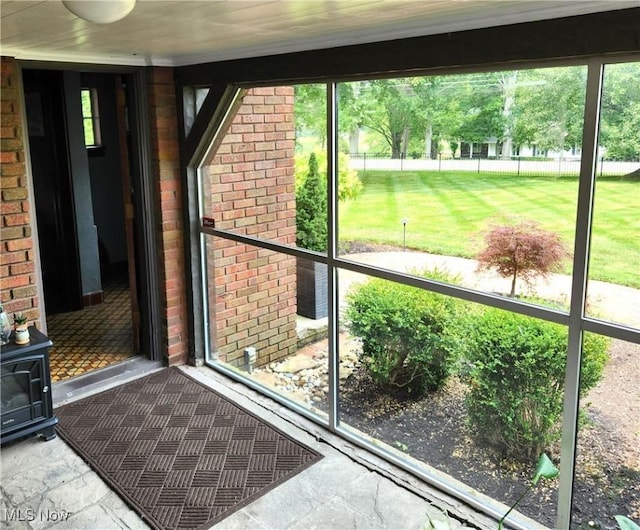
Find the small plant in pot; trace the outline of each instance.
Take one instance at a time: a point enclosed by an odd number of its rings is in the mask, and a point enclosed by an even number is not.
[[[30,339],[27,322],[27,317],[22,313],[17,313],[13,315],[14,325],[15,343],[21,345],[29,343]]]

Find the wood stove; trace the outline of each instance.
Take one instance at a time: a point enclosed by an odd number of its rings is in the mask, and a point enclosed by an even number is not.
[[[59,421],[53,414],[49,360],[49,349],[53,344],[48,338],[34,327],[29,327],[31,341],[26,345],[17,345],[13,343],[2,346],[0,352],[1,371],[0,392],[1,425],[0,446],[28,435],[41,434],[46,441],[56,437],[55,426]]]

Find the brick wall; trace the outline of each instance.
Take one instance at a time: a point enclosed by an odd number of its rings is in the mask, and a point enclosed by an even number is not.
[[[220,221],[220,226],[294,245],[295,238],[293,88],[257,88],[250,91],[209,168],[211,193],[207,198],[210,213]],[[256,346],[261,364],[289,355],[296,349],[295,259],[285,255],[218,240],[210,253],[218,268],[209,270],[210,279],[216,287],[211,290],[218,349],[223,359],[239,365],[245,346]],[[189,352],[181,179],[179,170],[178,125],[173,72],[171,68],[152,68],[148,87],[154,180],[157,184],[157,213],[158,260],[161,277],[161,298],[164,320],[160,330],[166,363],[170,365],[188,362]],[[30,217],[18,80],[19,73],[15,60],[2,57],[1,131],[2,153],[1,181],[2,255],[0,266],[0,298],[8,313],[25,311],[31,321],[39,319],[33,241],[31,236]]]
[[[270,87],[252,89],[245,96],[242,104],[219,148],[206,168],[204,183],[205,215],[215,219],[216,227],[295,246],[295,221],[293,87]],[[224,240],[209,238],[207,251],[210,306],[216,312],[210,316],[213,330],[212,346],[221,361],[240,367],[244,365],[243,352],[248,345],[257,348],[258,366],[284,357],[296,351],[296,282],[295,259],[284,254]]]
[[[0,155],[1,159],[0,172],[0,212],[1,218],[0,235],[1,247],[0,270],[0,299],[7,313],[24,312],[31,323],[40,318],[36,281],[34,254],[30,214],[31,206],[29,202],[21,112],[21,100],[18,66],[13,58],[1,57],[0,62],[1,85],[0,100]]]
[[[157,223],[156,230],[158,245],[158,260],[161,279],[161,293],[163,325],[160,331],[166,349],[164,354],[166,362],[170,365],[184,364],[188,361],[189,346],[186,291],[187,287],[185,273],[183,219],[178,140],[178,125],[173,72],[171,68],[153,67],[151,73],[148,88],[150,107],[151,140],[153,153],[152,160],[158,194],[156,203],[158,207],[156,214]]]
[[[163,326],[158,332],[162,334],[166,362],[170,365],[186,363],[189,358],[185,271],[183,248],[182,204],[178,144],[178,122],[172,68],[152,68],[148,89],[153,154],[151,167],[157,187],[157,202],[158,206],[156,231],[159,251],[158,260],[162,280]],[[20,102],[19,71],[15,59],[3,57],[1,61],[1,178],[0,207],[1,221],[0,298],[7,313],[24,311],[31,322],[40,318],[37,294],[34,254],[27,183]]]

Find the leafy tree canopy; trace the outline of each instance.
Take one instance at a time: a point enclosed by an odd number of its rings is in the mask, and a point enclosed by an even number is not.
[[[511,155],[512,146],[535,146],[538,152],[573,150],[579,152],[582,136],[587,70],[586,66],[572,66],[443,76],[413,77],[338,83],[338,125],[341,136],[357,140],[359,130],[367,131],[367,143],[374,148],[381,147],[395,159],[410,153],[433,155],[442,143],[484,143],[490,138],[495,138],[503,155]],[[607,158],[617,160],[640,160],[640,62],[606,65],[605,70],[600,143]],[[326,90],[324,85],[298,85],[296,89],[296,131],[315,135],[324,147],[326,138]],[[345,150],[347,143],[341,139],[341,148]]]

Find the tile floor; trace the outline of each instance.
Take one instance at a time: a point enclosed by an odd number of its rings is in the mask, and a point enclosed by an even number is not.
[[[134,356],[129,289],[126,275],[113,275],[103,283],[105,302],[77,311],[47,316],[47,334],[54,344],[50,352],[50,365],[52,381],[57,382],[123,361]]]

